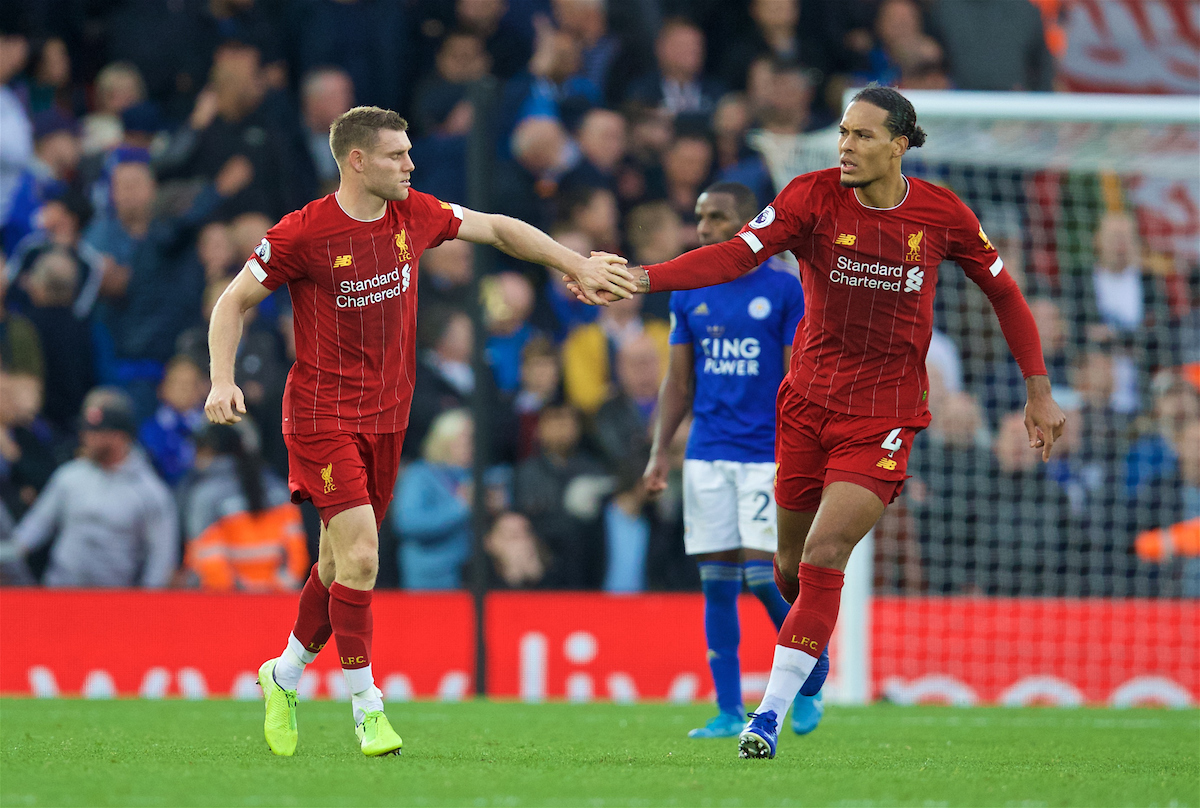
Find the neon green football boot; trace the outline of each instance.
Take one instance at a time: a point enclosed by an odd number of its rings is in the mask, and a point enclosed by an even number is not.
[[[268,745],[273,753],[278,756],[292,756],[296,748],[298,736],[296,716],[297,694],[296,690],[285,690],[275,682],[273,674],[278,658],[266,661],[260,668],[258,674],[258,681],[263,692],[265,704],[265,713],[264,734]]]
[[[401,754],[402,740],[392,727],[385,714],[381,711],[372,711],[365,714],[363,722],[356,726],[356,733],[360,741],[362,752],[368,756],[374,756],[397,755]]]

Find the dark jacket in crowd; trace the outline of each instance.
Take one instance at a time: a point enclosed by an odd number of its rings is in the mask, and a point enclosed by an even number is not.
[[[37,331],[41,342],[45,373],[43,414],[59,431],[72,431],[86,393],[97,383],[92,345],[93,318],[79,319],[71,307],[59,307],[32,307],[27,310],[27,317]]]
[[[606,492],[605,471],[595,459],[582,452],[577,452],[567,460],[559,462],[541,453],[523,462],[517,467],[514,484],[514,499],[517,510],[529,518],[535,532],[545,545],[551,557],[547,577],[563,588],[576,589],[598,587],[603,567],[603,542],[600,499]],[[568,502],[568,492],[577,481],[581,487],[573,491],[576,501]],[[595,505],[595,512],[591,514],[585,505]]]
[[[220,201],[213,213],[220,219],[228,219],[247,212],[263,213],[273,220],[301,207],[316,195],[305,173],[296,171],[294,167],[303,162],[303,156],[295,152],[296,134],[281,130],[264,104],[236,123],[217,116],[208,127],[198,131],[185,126],[176,133],[166,151],[154,165],[159,180],[202,178],[212,181],[232,157],[242,155],[249,160],[254,170],[253,180],[236,195]]]
[[[145,238],[134,242],[128,264],[131,274],[124,297],[119,300],[106,300],[98,306],[100,319],[112,340],[112,353],[117,361],[146,359],[164,363],[173,355],[178,335],[196,320],[203,294],[204,274],[194,251],[194,240],[198,230],[220,205],[221,198],[212,185],[202,189],[186,212],[179,217],[154,219]],[[120,223],[111,218],[94,226],[105,229],[120,229]],[[102,229],[97,235],[100,242],[104,239]],[[97,248],[106,251],[102,243],[96,243]]]
[[[593,420],[592,437],[600,451],[604,461],[609,467],[614,469],[620,466],[624,458],[635,452],[649,448],[649,442],[646,418],[632,399],[623,394],[618,394],[604,403],[597,412]]]

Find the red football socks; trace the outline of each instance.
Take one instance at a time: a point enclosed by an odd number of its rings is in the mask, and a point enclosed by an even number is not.
[[[778,564],[778,558],[776,554],[773,565],[774,579],[777,587],[781,595],[789,605],[794,604],[799,595],[799,582],[798,578],[786,576],[782,573]]]
[[[785,619],[778,637],[778,645],[797,649],[818,658],[832,636],[840,604],[840,596],[844,580],[844,573],[838,570],[801,563],[799,567],[799,597]]]
[[[311,567],[310,575],[301,592],[297,619],[293,629],[293,634],[303,645],[306,650],[314,654],[318,653],[327,642],[332,631],[329,615],[329,606],[330,592],[319,579],[317,563]]]
[[[329,588],[329,620],[339,653],[341,665],[344,669],[357,669],[369,666],[373,624],[371,608],[372,592],[368,590],[356,590],[334,582]]]

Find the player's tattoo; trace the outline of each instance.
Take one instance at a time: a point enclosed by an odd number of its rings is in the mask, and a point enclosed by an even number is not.
[[[639,268],[640,273],[637,277],[638,291],[643,294],[647,294],[650,293],[650,280],[648,274],[644,268]]]

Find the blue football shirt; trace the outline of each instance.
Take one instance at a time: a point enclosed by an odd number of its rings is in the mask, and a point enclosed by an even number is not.
[[[726,284],[671,293],[671,345],[691,344],[694,348],[695,372],[694,419],[686,454],[689,459],[749,462],[774,462],[775,400],[784,375],[783,347],[790,346],[804,310],[801,282],[783,261],[773,257],[756,269]]]

